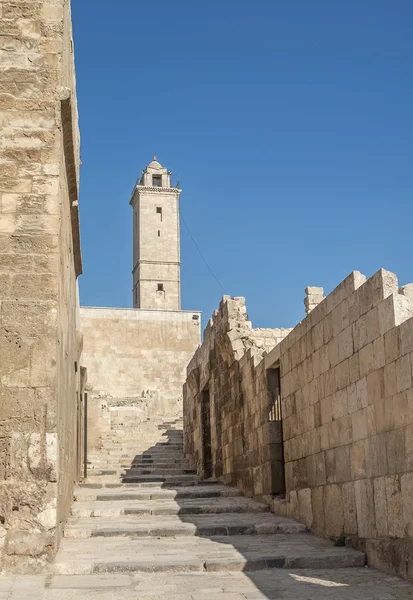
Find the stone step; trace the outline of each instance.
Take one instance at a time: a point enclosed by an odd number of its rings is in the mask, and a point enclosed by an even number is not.
[[[279,600],[338,600],[368,600],[372,598],[376,600],[411,600],[411,583],[372,569],[358,568],[343,568],[339,570],[325,569],[321,571],[313,569],[303,571],[298,569],[265,569],[255,572],[209,572],[123,573],[97,574],[69,576],[65,575],[51,575],[45,593],[48,600],[244,600],[267,600],[275,598]],[[33,600],[32,596],[22,594],[18,599]],[[44,596],[39,592],[39,598]]]
[[[83,500],[75,502],[72,507],[72,515],[82,517],[116,517],[122,515],[195,515],[200,514],[253,513],[270,512],[267,506],[242,497],[229,497],[186,499],[164,499],[151,502],[149,498],[141,500],[132,499],[126,495],[114,495],[103,500]]]
[[[189,482],[198,483],[198,477],[194,475],[172,475],[168,476],[156,475],[129,475],[129,474],[122,477],[122,482],[127,483],[141,483],[150,482],[170,484],[179,485],[184,485]]]
[[[221,485],[207,486],[200,485],[187,487],[182,486],[177,489],[169,489],[160,487],[156,485],[149,487],[144,487],[148,484],[121,484],[123,483],[105,485],[97,483],[86,483],[78,485],[75,491],[75,495],[77,502],[96,500],[99,501],[107,501],[126,500],[130,501],[141,500],[208,499],[219,498],[242,497],[242,493],[239,489]]]
[[[218,536],[242,536],[282,534],[293,534],[306,531],[306,527],[290,519],[276,516],[268,512],[261,513],[230,513],[210,515],[179,516],[171,515],[166,516],[142,515],[134,517],[128,513],[116,520],[99,517],[82,517],[69,520],[66,526],[64,536],[70,538],[109,537],[170,537],[193,536],[213,537]]]
[[[209,539],[205,537],[188,536],[179,538],[179,544],[175,538],[137,537],[101,538],[98,543],[94,537],[85,539],[63,538],[58,556],[50,568],[51,572],[57,574],[78,574],[136,572],[158,572],[225,571],[230,572],[282,568],[295,569],[312,568],[325,569],[363,566],[366,562],[364,553],[345,547],[334,547],[331,542],[308,534],[280,534],[276,536],[267,535],[243,536],[220,536]]]

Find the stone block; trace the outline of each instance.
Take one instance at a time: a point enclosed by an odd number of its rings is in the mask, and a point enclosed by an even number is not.
[[[375,402],[374,406],[375,410],[375,424],[377,433],[381,433],[389,431],[394,428],[394,417],[392,407],[393,407],[392,398],[386,398]]]
[[[367,408],[362,409],[351,414],[352,422],[353,441],[358,441],[367,437],[368,433],[367,430]]]
[[[311,490],[312,489],[308,488],[298,490],[299,515],[300,521],[307,525],[309,527],[311,527],[313,522],[313,516],[311,496]]]
[[[326,535],[338,537],[342,535],[344,528],[343,497],[342,498],[341,486],[337,484],[333,484],[331,485],[326,485],[324,489],[325,513],[325,517]]]
[[[350,481],[351,479],[350,454],[350,444],[345,446],[340,446],[335,449],[335,463],[336,477],[334,481],[338,483]]]
[[[396,360],[395,364],[396,374],[396,380],[397,392],[401,392],[411,388],[412,386],[412,372],[410,359],[410,355],[408,354],[403,356]]]
[[[366,442],[366,473],[368,477],[375,477],[385,475],[387,474],[387,464],[386,441],[386,434],[380,434],[367,439]]]
[[[375,513],[374,502],[373,482],[369,479],[361,479],[354,482],[355,497],[357,512],[357,520],[358,536],[361,538],[372,538],[376,537]]]
[[[408,399],[408,391],[399,393],[392,398],[392,409],[394,420],[394,426],[395,428],[407,426],[412,422],[413,418],[413,412],[410,412],[411,408],[410,410]]]
[[[344,416],[348,415],[348,409],[347,390],[343,389],[338,391],[333,394],[331,398],[332,416],[332,420],[337,420]]]
[[[350,463],[352,479],[355,480],[366,477],[366,440],[361,440],[352,444],[350,448]]]
[[[387,505],[388,533],[389,537],[400,538],[404,537],[405,530],[403,508],[403,502],[401,490],[400,476],[391,476],[385,478],[385,484]]]
[[[313,519],[312,524],[312,531],[317,535],[324,535],[326,530],[325,526],[324,499],[324,486],[319,486],[311,489],[311,502]]]
[[[334,448],[329,450],[325,451],[325,459],[326,483],[337,483],[336,456],[336,448]]]
[[[339,421],[334,421],[329,424],[329,442],[330,448],[334,448],[340,445],[340,428]]]
[[[387,506],[387,499],[386,492],[385,477],[378,477],[373,480],[374,492],[375,513],[376,527],[378,537],[388,537],[388,524],[387,517],[388,513]]]
[[[376,370],[384,367],[386,360],[385,362],[384,340],[384,336],[381,336],[373,341],[373,349],[374,369]]]
[[[343,484],[341,488],[342,492],[343,502],[344,531],[344,535],[357,535],[357,512],[354,486],[354,482],[348,482]]]
[[[49,553],[52,549],[52,544],[53,538],[48,532],[38,533],[34,533],[27,531],[10,531],[7,533],[4,550],[9,555],[21,555],[35,557]]]
[[[410,425],[404,428],[405,447],[406,465],[406,470],[413,471],[413,425]]]
[[[356,353],[350,356],[348,360],[349,372],[349,380],[350,384],[354,383],[360,379],[360,363],[359,354],[357,351]]]
[[[409,319],[401,323],[400,327],[390,330],[395,332],[394,337],[398,332],[399,350],[401,355],[404,355],[413,352],[413,318],[409,318]],[[399,357],[396,355],[393,360]]]
[[[383,397],[389,398],[393,396],[397,393],[396,365],[396,362],[391,362],[393,363],[386,364],[384,368],[384,393]]]
[[[368,375],[366,380],[367,386],[367,396],[368,404],[372,404],[376,403],[385,397],[387,397],[386,388],[386,373],[388,377],[389,375],[386,370],[386,366],[385,368],[374,371]]]
[[[404,428],[400,428],[386,433],[387,465],[387,474],[398,474],[403,473],[406,469],[405,443],[404,436]]]
[[[407,538],[413,539],[413,473],[406,473],[400,476],[401,492],[402,496],[403,508],[403,518],[405,526],[405,534]]]
[[[374,344],[370,343],[365,346],[361,348],[359,352],[360,362],[360,377],[364,377],[370,373],[374,370],[374,362],[373,345]]]
[[[404,323],[400,328],[393,328],[386,332],[384,336],[385,364],[391,363],[397,359],[401,354],[401,346],[400,333],[401,327],[412,321],[410,320]]]
[[[366,316],[362,315],[357,321],[352,324],[353,337],[354,347],[354,351],[357,352],[367,344],[367,323]]]

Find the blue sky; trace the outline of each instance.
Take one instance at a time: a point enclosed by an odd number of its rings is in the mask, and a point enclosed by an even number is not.
[[[413,135],[413,2],[409,0],[164,0],[149,2],[133,0],[72,0],[82,159],[80,204],[84,273],[80,280],[82,305],[130,307],[132,302],[132,220],[129,198],[137,176],[153,156],[176,174],[182,186],[181,213],[226,294],[246,297],[249,315],[256,327],[289,327],[304,317],[304,287],[319,284],[329,292],[354,268],[369,276],[382,266],[398,274],[400,285],[413,281],[412,195]],[[204,325],[217,305],[223,292],[199,256],[185,228],[181,227],[182,309],[202,309]]]

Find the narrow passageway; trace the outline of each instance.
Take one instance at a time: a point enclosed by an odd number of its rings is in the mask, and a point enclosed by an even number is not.
[[[408,583],[364,567],[365,558],[363,553],[334,545],[326,540],[314,537],[302,524],[270,513],[266,505],[244,497],[239,490],[211,480],[201,481],[188,465],[182,450],[182,418],[170,417],[158,421],[113,423],[113,428],[105,437],[102,449],[94,456],[88,481],[79,485],[57,558],[50,567],[50,574],[39,577],[0,580],[0,598],[19,600],[28,598],[47,600],[97,599],[102,600],[225,600],[337,598],[350,599],[405,599],[413,597],[413,587]],[[32,580],[31,596],[12,586],[22,585]],[[2,585],[10,587],[2,596]]]

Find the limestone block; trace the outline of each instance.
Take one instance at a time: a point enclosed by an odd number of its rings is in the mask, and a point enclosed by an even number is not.
[[[387,393],[386,384],[386,375],[389,376],[389,375],[385,366],[384,369],[380,369],[372,372],[368,375],[366,380],[367,388],[367,394],[368,404],[376,403],[385,397],[388,397],[392,395]],[[392,384],[396,382],[391,382]]]
[[[367,323],[366,316],[362,315],[357,321],[352,324],[352,328],[354,345],[354,351],[357,352],[367,344]]]
[[[369,479],[361,479],[354,482],[355,498],[356,502],[358,535],[361,538],[372,538],[376,537],[375,511],[374,504],[373,482]]]
[[[378,307],[379,313],[380,333],[384,334],[394,327],[399,325],[408,319],[413,316],[413,302],[411,298],[398,294],[393,294],[381,302]]]
[[[406,296],[412,299],[413,299],[413,284],[411,283],[409,284],[407,284],[399,289],[399,294]]]
[[[324,489],[325,513],[326,534],[330,536],[341,536],[344,530],[343,498],[340,485],[336,484],[326,485]]]
[[[333,420],[337,420],[342,417],[348,415],[348,409],[347,390],[343,389],[338,391],[332,395],[331,400],[332,416]]]
[[[373,345],[374,344],[370,343],[365,346],[361,348],[359,352],[360,364],[360,376],[363,377],[371,373],[374,369],[374,362]]]
[[[378,477],[373,480],[374,492],[375,514],[377,534],[378,537],[388,537],[388,522],[387,515],[388,517],[387,501],[386,490],[385,477]]]
[[[334,368],[336,384],[336,390],[344,389],[350,384],[349,365],[349,361],[350,360],[346,359]]]
[[[382,476],[387,474],[387,465],[386,442],[386,434],[380,434],[365,440],[366,471],[367,477],[373,477]]]
[[[340,445],[342,446],[347,444],[351,444],[353,442],[352,419],[353,418],[349,415],[346,416],[339,419],[339,437]]]
[[[354,486],[354,482],[348,482],[343,484],[341,488],[343,501],[344,532],[345,535],[357,535],[357,512]]]
[[[312,489],[308,488],[298,490],[299,517],[300,521],[307,525],[308,527],[312,527],[313,517],[311,497],[311,490]]]
[[[394,428],[394,417],[392,407],[392,398],[387,398],[375,402],[375,421],[376,429],[377,433],[381,433],[389,431]]]
[[[329,431],[328,424],[323,424],[318,428],[320,439],[320,448],[322,451],[326,450],[330,448],[329,437]]]
[[[359,354],[357,351],[356,353],[349,357],[348,363],[349,367],[349,381],[350,383],[354,383],[360,379],[360,363]]]
[[[396,362],[394,362],[385,365],[384,370],[384,397],[389,398],[397,394],[397,389],[396,366]]]
[[[406,473],[400,476],[401,492],[402,496],[403,508],[403,519],[405,526],[405,535],[409,538],[413,538],[413,473]]]
[[[9,531],[7,534],[5,544],[5,552],[10,555],[40,556],[49,552],[52,548],[52,540],[51,535],[45,532],[43,533],[33,533],[26,531]]]
[[[410,355],[408,354],[401,357],[395,361],[396,375],[396,380],[397,392],[401,392],[408,389],[412,387],[412,371],[411,366]]]
[[[404,428],[405,445],[406,461],[406,470],[410,471],[413,470],[413,425],[410,425]]]
[[[387,431],[386,436],[387,462],[387,474],[398,474],[403,473],[406,469],[405,445],[404,436],[404,428],[400,428],[392,431]]]
[[[335,462],[336,476],[335,481],[338,483],[351,481],[350,453],[350,445],[346,445],[335,448]]]
[[[405,529],[403,509],[403,502],[401,489],[400,476],[391,476],[385,478],[385,484],[387,505],[388,533],[389,537],[400,538],[404,538]]]
[[[332,421],[332,396],[329,396],[325,398],[321,398],[320,402],[321,414],[321,418],[322,424],[326,424]]]
[[[380,368],[384,367],[386,361],[385,360],[384,341],[384,337],[380,335],[380,337],[373,341],[373,353],[374,369],[376,370]]]
[[[330,448],[334,448],[340,445],[340,426],[339,421],[332,421],[329,425],[329,442]]]
[[[351,414],[352,422],[353,441],[358,441],[367,437],[368,434],[367,429],[367,408],[362,409]]]
[[[336,448],[332,448],[332,449],[325,451],[325,459],[326,483],[337,483],[336,456]]]
[[[325,524],[324,501],[324,486],[319,486],[311,489],[311,502],[313,518],[312,525],[312,531],[317,535],[325,535]]]
[[[399,393],[392,398],[392,411],[394,419],[394,427],[396,428],[403,427],[408,425],[412,422],[413,418],[413,412],[410,412],[408,400],[408,391]]]
[[[405,321],[400,325],[398,329],[390,330],[395,332],[399,332],[400,342],[400,349],[401,355],[404,355],[413,352],[413,317]],[[394,357],[398,359],[398,356]]]
[[[360,441],[353,443],[350,448],[350,463],[352,479],[355,480],[366,477],[366,440],[360,440]]]
[[[374,307],[374,308],[370,310],[365,314],[367,334],[367,338],[366,342],[369,343],[373,341],[378,338],[381,334],[380,333],[379,314],[378,307]]]
[[[401,354],[401,330],[406,327],[410,331],[411,324],[412,320],[410,319],[397,328],[393,328],[388,331],[384,334],[385,364],[391,363],[397,359]]]

